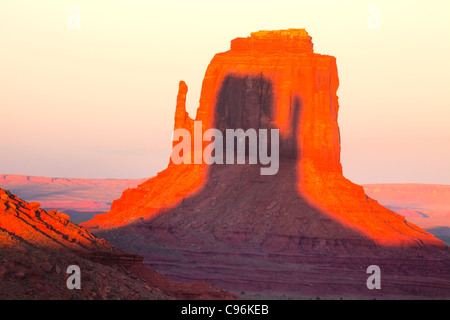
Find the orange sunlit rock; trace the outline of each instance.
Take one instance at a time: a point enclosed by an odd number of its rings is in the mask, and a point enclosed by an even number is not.
[[[69,248],[75,250],[109,250],[113,247],[103,240],[99,239],[87,230],[71,222],[69,216],[55,210],[47,211],[39,208],[40,204],[36,202],[28,203],[22,200],[15,195],[7,191],[0,189],[1,198],[0,203],[0,227],[3,232],[0,246],[7,247],[13,247],[17,240],[36,246],[49,247],[57,249]]]
[[[215,55],[208,67],[204,77],[199,106],[195,120],[203,122],[203,132],[209,128],[240,128],[247,129],[276,128],[280,130],[281,144],[281,158],[296,158],[298,163],[290,169],[298,178],[297,191],[313,206],[347,227],[366,235],[377,243],[390,246],[427,244],[443,246],[443,242],[417,227],[406,222],[404,218],[383,207],[365,195],[363,189],[344,178],[340,161],[340,137],[338,123],[339,106],[337,92],[339,84],[335,57],[314,53],[311,38],[304,29],[253,32],[250,37],[234,39],[231,43],[231,50]],[[184,198],[197,192],[205,182],[209,168],[202,165],[187,165],[175,166],[170,163],[169,168],[135,189],[125,191],[120,199],[114,202],[111,211],[84,224],[91,227],[108,228],[120,226],[142,218],[147,219],[179,204]],[[186,110],[187,85],[181,80],[177,99],[174,129],[185,128],[194,136],[193,123]]]
[[[337,118],[339,109],[337,90],[339,84],[335,57],[313,53],[311,38],[303,29],[253,32],[250,37],[232,40],[231,50],[215,55],[205,72],[199,105],[195,119],[190,118],[186,111],[187,84],[180,82],[176,105],[174,129],[186,129],[195,137],[195,121],[202,121],[202,132],[209,128],[218,128],[222,133],[229,129],[280,129],[279,170],[275,175],[260,175],[260,164],[169,164],[168,168],[136,188],[127,190],[113,203],[111,211],[82,224],[122,249],[142,255],[148,265],[177,280],[190,281],[207,281],[229,290],[259,294],[265,297],[307,297],[386,298],[449,297],[449,250],[440,240],[369,198],[361,187],[344,178],[340,161],[340,136]],[[366,269],[371,264],[383,266],[383,290],[369,291],[366,286]],[[191,142],[191,150],[196,153],[195,143]]]
[[[142,257],[120,251],[103,239],[97,238],[89,231],[71,222],[69,216],[55,210],[47,211],[39,208],[39,203],[27,203],[8,191],[0,189],[0,298],[6,299],[147,299],[235,299],[234,295],[204,283],[185,284],[172,281],[152,270],[145,267],[142,263]],[[81,290],[69,290],[66,285],[67,268],[73,264],[81,268]]]

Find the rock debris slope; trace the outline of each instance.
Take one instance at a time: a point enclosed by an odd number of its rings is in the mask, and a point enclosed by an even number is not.
[[[203,299],[232,298],[233,296],[208,284],[203,283],[183,284],[172,281],[142,265],[142,257],[120,251],[103,239],[98,238],[85,229],[71,222],[68,216],[55,210],[47,211],[39,208],[39,203],[27,203],[8,191],[0,189],[0,299],[144,299]],[[67,274],[67,268],[72,265],[79,266],[81,273],[81,289],[68,290],[66,283],[71,272]]]

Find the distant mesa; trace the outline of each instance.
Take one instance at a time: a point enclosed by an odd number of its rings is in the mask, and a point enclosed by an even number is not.
[[[70,211],[75,212],[82,217],[83,213],[87,216],[91,213],[103,213],[109,211],[113,200],[117,198],[125,189],[135,187],[149,179],[91,179],[69,178],[61,178],[39,177],[22,175],[0,174],[0,188],[10,190],[14,193],[19,194],[23,199],[33,202],[35,201],[40,203],[42,208],[55,208],[61,211]]]
[[[450,185],[424,184],[410,183],[412,184],[391,183],[393,184],[369,184],[363,186],[366,194],[397,213],[403,215],[408,221],[417,225],[426,230],[445,242],[448,246],[450,243],[450,238],[447,231],[447,233],[441,230],[448,230],[450,226]]]

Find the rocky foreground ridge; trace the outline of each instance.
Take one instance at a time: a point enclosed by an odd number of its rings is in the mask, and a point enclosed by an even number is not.
[[[335,57],[314,53],[311,38],[304,29],[255,32],[245,38],[232,40],[230,50],[215,55],[205,72],[199,106],[195,119],[190,118],[185,107],[187,84],[180,82],[175,115],[175,129],[183,128],[194,134],[194,121],[202,121],[203,129],[217,128],[223,132],[227,129],[280,129],[280,168],[275,176],[261,176],[258,165],[241,165],[169,164],[168,168],[136,188],[126,191],[113,203],[111,211],[83,224],[95,233],[104,237],[119,247],[143,255],[147,264],[176,280],[205,280],[227,289],[253,296],[275,297],[388,298],[433,298],[450,296],[449,250],[443,242],[367,196],[362,188],[343,177],[340,159],[340,137],[338,123],[339,106],[337,92],[339,82]],[[368,290],[366,268],[373,264],[379,265],[383,273],[382,290]]]
[[[181,284],[170,280],[143,265],[142,257],[120,251],[103,239],[98,238],[85,229],[71,222],[68,216],[55,210],[47,211],[39,208],[39,203],[27,203],[8,191],[0,189],[0,299],[147,299],[203,299],[232,298],[233,296],[206,283]],[[80,266],[81,276],[81,289],[69,290],[66,284],[67,279],[73,272],[67,272],[67,268],[72,265]]]

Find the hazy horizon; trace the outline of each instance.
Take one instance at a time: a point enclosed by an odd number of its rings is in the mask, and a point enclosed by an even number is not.
[[[340,83],[338,91],[340,108],[338,117],[342,143],[341,159],[345,177],[358,184],[381,183],[403,183],[450,184],[450,150],[448,146],[450,139],[450,105],[446,96],[450,83],[450,45],[448,41],[450,22],[447,18],[450,3],[445,1],[359,1],[318,1],[311,3],[304,1],[230,1],[219,10],[216,3],[205,1],[182,1],[159,2],[88,0],[51,2],[45,1],[19,0],[0,4],[0,18],[2,53],[0,64],[0,107],[2,126],[0,169],[1,173],[60,178],[83,178],[136,179],[153,176],[168,165],[178,83],[182,79],[188,84],[187,108],[191,116],[195,116],[204,72],[214,54],[228,50],[231,40],[259,30],[305,28],[312,37],[315,53],[336,56]],[[367,24],[371,4],[380,9],[380,29],[370,29]],[[80,9],[80,29],[68,29],[68,20],[72,17],[71,4]]]

